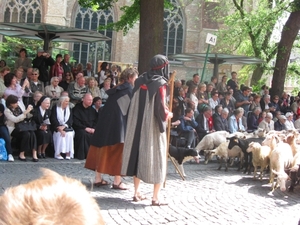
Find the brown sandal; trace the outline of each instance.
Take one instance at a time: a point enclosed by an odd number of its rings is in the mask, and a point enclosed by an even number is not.
[[[94,186],[98,187],[102,186],[109,185],[109,182],[103,179],[99,182],[95,183],[94,182]]]
[[[121,187],[122,182],[120,182],[119,185],[114,184],[112,185],[112,189],[124,190],[128,190],[128,188],[126,187]]]

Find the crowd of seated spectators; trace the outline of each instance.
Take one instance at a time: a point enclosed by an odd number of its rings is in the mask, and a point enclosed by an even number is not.
[[[59,160],[76,158],[81,159],[85,159],[89,148],[89,142],[99,117],[99,113],[104,105],[108,97],[105,91],[118,84],[118,78],[121,72],[121,67],[117,65],[113,65],[110,71],[109,63],[103,62],[99,72],[95,74],[89,61],[86,65],[86,69],[80,62],[76,67],[72,67],[70,63],[70,56],[58,54],[54,61],[50,54],[38,48],[36,56],[32,61],[28,58],[26,49],[20,49],[20,56],[15,62],[14,68],[7,67],[5,61],[1,59],[0,68],[0,138],[4,139],[9,161],[14,161],[14,153],[20,161],[28,161],[27,156],[31,156],[31,159],[34,163],[47,157],[53,157]],[[35,128],[32,130],[23,131],[18,128],[22,122],[33,123]]]
[[[250,87],[243,85],[239,85],[236,72],[232,72],[229,80],[227,76],[223,76],[219,83],[217,77],[212,77],[210,83],[199,83],[200,79],[199,74],[194,74],[192,79],[186,82],[177,79],[174,83],[173,114],[172,122],[178,121],[181,123],[176,128],[179,135],[187,139],[187,147],[195,146],[207,134],[212,132],[224,130],[233,133],[238,131],[243,132],[253,132],[259,128],[263,129],[267,132],[271,130],[285,130],[300,129],[300,93],[294,97],[289,96],[285,91],[280,98],[277,94],[271,97],[269,94],[269,89],[266,85],[262,85],[260,93],[253,93]],[[184,92],[186,87],[188,87],[188,91]]]
[[[57,55],[55,61],[50,54],[38,48],[36,57],[31,61],[27,56],[26,49],[20,49],[20,56],[16,61],[14,68],[7,67],[4,60],[0,60],[0,135],[6,142],[6,146],[9,161],[14,161],[13,151],[18,150],[18,160],[26,161],[26,154],[30,153],[34,162],[46,157],[48,148],[56,159],[70,159],[74,158],[85,159],[88,150],[90,137],[93,133],[100,112],[108,97],[106,91],[118,83],[118,78],[121,71],[120,66],[114,65],[110,68],[108,62],[103,62],[98,73],[92,72],[92,64],[88,62],[85,69],[81,62],[75,67],[71,67],[69,54]],[[278,95],[270,96],[268,87],[264,85],[259,93],[252,93],[251,88],[244,85],[239,85],[236,72],[232,72],[230,80],[224,75],[219,83],[217,77],[212,77],[210,83],[200,83],[200,78],[198,74],[194,74],[192,80],[187,81],[181,80],[175,80],[173,112],[172,122],[176,123],[178,133],[187,139],[187,147],[194,147],[206,134],[218,131],[225,130],[231,133],[238,131],[252,132],[260,127],[267,131],[276,130],[300,129],[300,94],[292,98],[285,91],[280,98]],[[28,120],[36,122],[36,131],[19,132],[15,129],[15,124]]]

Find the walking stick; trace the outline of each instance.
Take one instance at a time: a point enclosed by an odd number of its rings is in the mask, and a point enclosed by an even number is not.
[[[168,119],[167,128],[167,152],[167,162],[169,157],[170,158],[176,170],[180,175],[183,180],[185,180],[184,176],[183,175],[180,170],[179,170],[177,165],[173,158],[170,156],[169,151],[170,140],[171,126],[171,118]],[[170,90],[169,101],[169,111],[172,112],[173,99],[174,91],[174,83],[176,72],[177,71],[173,71],[170,77],[168,84]],[[166,177],[165,175],[164,187],[165,187],[166,181]],[[167,173],[167,166],[166,168],[166,175]]]

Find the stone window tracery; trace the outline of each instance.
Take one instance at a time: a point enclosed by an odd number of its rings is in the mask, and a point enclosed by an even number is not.
[[[104,42],[105,41],[93,43],[75,43],[73,48],[74,52],[73,56],[77,63],[81,63],[85,66],[87,62],[91,62],[95,68],[99,60],[104,61],[111,61],[111,50],[112,40]],[[96,31],[100,25],[106,25],[113,22],[114,15],[112,10],[93,11],[90,9],[82,8],[80,7],[76,13],[75,23],[75,27],[85,29],[92,30]],[[112,39],[113,35],[112,30],[101,30],[100,33]]]
[[[10,22],[31,23],[41,23],[41,17],[42,19],[41,12],[41,5],[40,0],[7,0],[5,8],[4,18],[4,22]]]
[[[164,53],[167,55],[171,55],[175,54],[182,53],[183,47],[183,39],[184,35],[183,24],[183,20],[184,20],[182,11],[180,6],[176,0],[170,0],[174,7],[171,9],[165,9],[164,12]]]

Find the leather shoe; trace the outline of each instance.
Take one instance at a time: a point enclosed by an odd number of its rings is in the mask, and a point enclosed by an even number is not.
[[[45,153],[42,153],[41,156],[42,158],[46,158],[46,157]]]
[[[42,158],[42,155],[41,154],[37,154],[37,158],[40,159]]]
[[[27,161],[26,158],[21,158],[19,155],[18,159],[21,161],[25,161],[23,162]]]
[[[32,158],[33,163],[34,162],[38,162],[40,160],[37,158]]]

